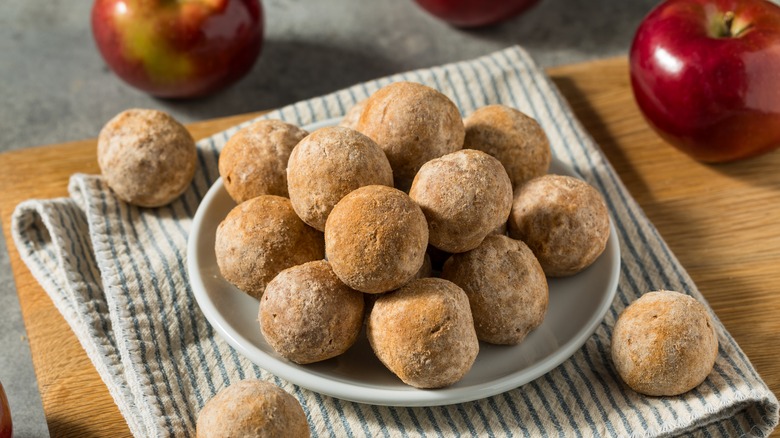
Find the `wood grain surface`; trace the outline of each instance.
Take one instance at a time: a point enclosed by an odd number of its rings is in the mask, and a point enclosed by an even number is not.
[[[698,286],[722,322],[735,338],[775,394],[780,392],[780,206],[780,151],[737,163],[706,165],[694,161],[661,141],[644,122],[634,103],[629,84],[626,59],[618,58],[549,69],[549,73],[568,101],[579,119],[600,146],[624,182]],[[49,429],[53,437],[121,437],[130,435],[126,424],[103,383],[75,337],[46,294],[21,261],[10,236],[10,217],[16,204],[26,199],[66,196],[68,177],[75,172],[98,173],[93,140],[31,148],[0,155],[0,213]],[[192,124],[188,127],[196,138],[205,137],[258,114],[248,114]]]

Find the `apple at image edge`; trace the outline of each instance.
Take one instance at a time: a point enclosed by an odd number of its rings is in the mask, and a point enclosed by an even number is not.
[[[630,78],[636,102],[648,123],[664,140],[698,160],[706,162],[725,162],[751,157],[780,147],[780,7],[766,0],[667,0],[656,7],[644,18],[637,30],[630,51]]]
[[[261,51],[264,31],[262,7],[259,0],[194,0],[190,1],[158,0],[96,0],[93,5],[91,19],[93,36],[100,53],[113,72],[127,83],[154,96],[166,98],[178,98],[197,97],[213,93],[234,83],[250,71]]]

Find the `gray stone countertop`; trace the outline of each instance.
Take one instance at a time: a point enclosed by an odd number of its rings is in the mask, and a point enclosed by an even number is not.
[[[95,137],[104,123],[120,111],[133,107],[164,109],[183,123],[273,108],[392,73],[476,57],[519,43],[544,67],[626,54],[637,25],[657,0],[544,0],[521,16],[489,28],[466,30],[453,28],[425,13],[411,0],[383,1],[334,0],[264,0],[265,40],[262,55],[250,73],[237,84],[213,96],[194,100],[159,100],[127,86],[112,74],[100,57],[93,42],[89,22],[91,2],[59,0],[1,0],[0,13],[0,152],[33,146]],[[5,246],[0,237],[0,378],[9,396],[17,438],[48,436]]]

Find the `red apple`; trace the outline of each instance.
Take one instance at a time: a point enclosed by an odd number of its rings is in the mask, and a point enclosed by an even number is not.
[[[420,6],[431,14],[455,26],[462,27],[475,27],[491,25],[518,15],[537,3],[539,0],[415,0]]]
[[[10,409],[2,384],[0,382],[0,438],[12,438],[13,434],[12,427],[12,423]]]
[[[177,98],[209,94],[233,83],[249,72],[261,50],[263,35],[263,17],[260,0],[96,0],[92,9],[92,27],[93,35],[102,56],[115,73],[128,83],[155,96]]]
[[[632,87],[637,104],[649,123],[666,141],[699,160],[706,162],[724,162],[757,155],[780,146],[780,7],[766,0],[669,0],[659,5],[646,16],[638,28],[630,50],[630,74]]]

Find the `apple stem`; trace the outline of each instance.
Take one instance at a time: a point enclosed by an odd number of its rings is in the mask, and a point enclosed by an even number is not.
[[[733,11],[729,11],[724,14],[723,20],[724,28],[723,37],[730,37],[734,36],[732,32],[732,27],[735,15]]]
[[[723,16],[721,24],[716,36],[720,38],[736,38],[742,36],[746,31],[750,29],[751,25],[743,26],[735,25],[735,13],[732,11],[727,11]]]

